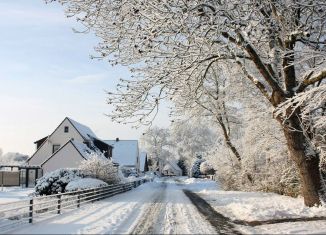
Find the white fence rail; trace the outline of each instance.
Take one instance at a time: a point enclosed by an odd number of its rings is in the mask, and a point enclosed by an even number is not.
[[[10,230],[17,227],[19,225],[41,221],[78,208],[84,204],[104,199],[111,196],[128,191],[150,180],[146,179],[142,179],[126,183],[111,185],[104,187],[57,194],[45,196],[34,197],[28,200],[25,200],[3,204],[0,204],[0,233],[5,233]]]

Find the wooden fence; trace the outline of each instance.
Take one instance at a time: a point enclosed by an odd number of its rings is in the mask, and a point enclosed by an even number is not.
[[[20,225],[43,220],[53,216],[57,216],[69,211],[76,209],[88,203],[101,200],[114,195],[125,192],[137,187],[142,184],[153,180],[151,179],[141,179],[126,183],[122,183],[103,187],[56,194],[47,196],[41,196],[15,202],[3,204],[0,204],[0,233],[5,233]]]
[[[0,186],[20,186],[20,172],[18,171],[11,171],[13,172],[7,171],[0,171]]]

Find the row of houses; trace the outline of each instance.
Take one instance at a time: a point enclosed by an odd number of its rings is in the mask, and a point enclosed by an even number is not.
[[[137,140],[120,140],[118,137],[114,140],[103,140],[97,137],[93,131],[88,127],[68,117],[66,117],[51,134],[34,142],[36,146],[36,151],[27,161],[28,165],[33,166],[39,166],[43,169],[43,174],[61,168],[77,168],[83,160],[87,159],[91,156],[104,156],[105,158],[112,159],[113,162],[121,167],[134,169],[139,173],[146,171],[148,169],[147,162],[147,155],[145,152],[140,154]]]
[[[138,174],[143,173],[149,170],[147,152],[139,152],[138,140],[121,140],[117,138],[114,140],[105,140],[98,138],[90,128],[68,117],[66,117],[54,130],[51,134],[34,142],[36,150],[32,156],[27,161],[27,165],[23,166],[3,166],[0,168],[9,167],[13,172],[13,168],[20,170],[20,176],[16,181],[21,185],[28,187],[34,186],[36,179],[49,172],[62,168],[75,168],[79,167],[82,161],[93,156],[110,159],[126,173],[132,172]],[[182,172],[175,162],[160,159],[159,167],[151,170],[158,171],[163,175],[181,175]],[[0,184],[6,185],[5,180],[10,179],[7,177],[2,177]]]

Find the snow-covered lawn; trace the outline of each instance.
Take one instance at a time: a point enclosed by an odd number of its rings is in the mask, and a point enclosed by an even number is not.
[[[18,201],[28,199],[30,194],[31,194],[34,192],[34,188],[30,188],[14,187],[0,187],[0,204],[4,204],[10,202]]]
[[[293,198],[272,193],[252,192],[225,191],[221,190],[218,184],[212,181],[203,179],[183,179],[184,183],[203,198],[217,211],[234,220],[257,221],[263,221],[275,219],[295,218],[306,217],[317,217],[326,216],[326,207],[317,207],[309,208],[304,205],[303,198]],[[326,234],[326,221],[312,221],[308,222],[297,222],[281,223],[251,227],[247,226],[239,226],[238,228],[245,233],[265,233],[270,234],[283,233],[301,233],[305,234],[310,233]]]

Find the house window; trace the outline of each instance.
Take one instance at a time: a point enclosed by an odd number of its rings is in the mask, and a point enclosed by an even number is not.
[[[64,127],[64,132],[67,133],[69,132],[69,127],[67,126]]]
[[[53,145],[53,153],[54,153],[60,149],[60,145]]]

